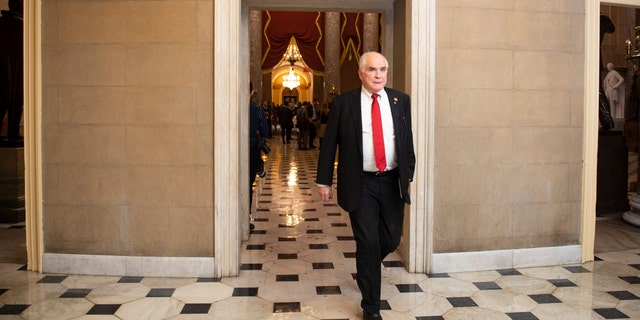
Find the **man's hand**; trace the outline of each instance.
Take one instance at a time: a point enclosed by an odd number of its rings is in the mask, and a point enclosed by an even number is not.
[[[319,194],[323,202],[328,202],[330,198],[331,199],[333,195],[331,186],[320,186],[320,184],[317,188]]]

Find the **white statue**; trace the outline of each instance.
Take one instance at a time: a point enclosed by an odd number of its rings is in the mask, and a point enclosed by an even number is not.
[[[613,69],[614,65],[611,62],[607,64],[607,68],[609,71],[604,80],[603,85],[605,90],[605,94],[609,102],[611,109],[610,111],[613,118],[624,118],[624,87],[622,86],[624,82],[624,78],[617,71]]]

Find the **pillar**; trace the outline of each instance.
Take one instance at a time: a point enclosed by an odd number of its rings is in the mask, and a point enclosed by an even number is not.
[[[334,94],[339,94],[340,82],[340,12],[326,12],[325,17],[325,51],[324,55],[325,67],[324,90],[324,101],[329,102],[332,98],[332,87],[336,88]]]
[[[364,13],[363,22],[363,52],[374,51],[379,51],[379,27],[380,29],[379,20],[379,13]]]

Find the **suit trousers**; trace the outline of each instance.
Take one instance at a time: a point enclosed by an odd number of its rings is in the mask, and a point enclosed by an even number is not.
[[[362,295],[361,307],[371,314],[379,313],[380,307],[381,277],[381,263],[385,257],[396,249],[400,242],[401,237],[405,203],[400,194],[397,169],[382,175],[377,175],[365,172],[362,177],[362,191],[361,203],[358,209],[349,213],[356,244],[356,253],[357,283]]]

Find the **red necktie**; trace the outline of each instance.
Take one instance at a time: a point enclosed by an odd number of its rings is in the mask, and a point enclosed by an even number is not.
[[[372,128],[376,166],[380,172],[384,171],[386,167],[386,160],[384,142],[382,125],[380,109],[377,99],[379,95],[374,93],[372,96],[373,99],[371,112],[372,122]]]

